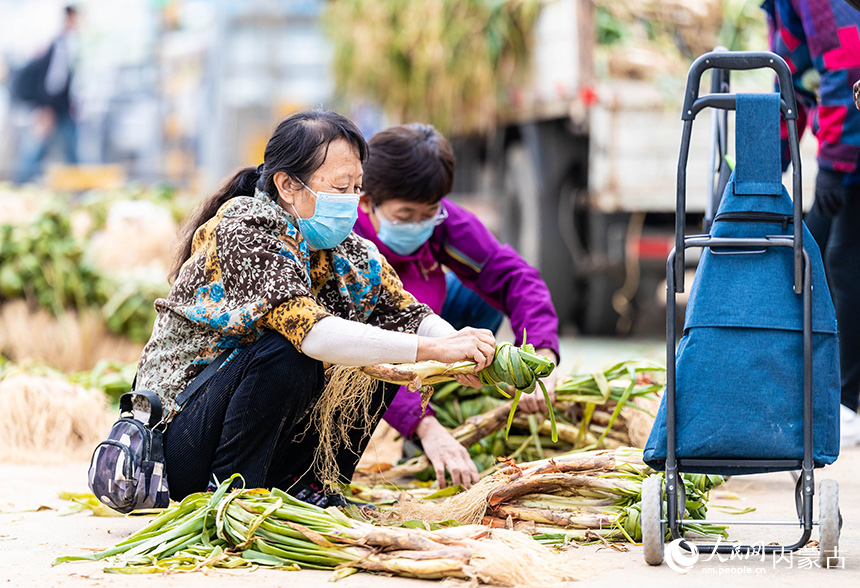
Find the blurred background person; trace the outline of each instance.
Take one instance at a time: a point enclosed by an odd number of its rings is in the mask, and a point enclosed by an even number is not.
[[[842,398],[842,446],[860,445],[860,417],[857,412],[860,401],[860,305],[856,304],[860,296],[860,112],[854,106],[853,87],[860,77],[860,13],[843,0],[767,0],[763,6],[769,15],[772,49],[786,59],[794,77],[798,99],[799,127],[802,133],[808,116],[813,115],[813,130],[818,140],[818,172],[815,183],[815,200],[805,220],[823,254],[839,328]],[[817,73],[818,91],[811,90],[805,80]]]
[[[455,158],[450,142],[431,125],[414,123],[388,128],[370,138],[368,159],[364,165],[363,193],[355,232],[374,243],[399,275],[406,289],[456,328],[471,326],[497,331],[505,316],[509,317],[518,344],[522,343],[524,331],[538,352],[558,363],[558,321],[549,290],[536,269],[531,266],[509,245],[502,245],[476,216],[446,198],[453,189]],[[417,436],[436,471],[437,478],[443,486],[445,469],[450,472],[453,480],[478,481],[478,472],[467,451],[436,419],[430,411],[422,416],[420,395],[401,388],[384,417],[406,437]],[[548,410],[540,388],[522,397],[518,409],[531,413]],[[554,373],[543,381],[552,398],[556,377]]]
[[[61,33],[54,39],[46,51],[25,65],[17,75],[13,83],[12,98],[32,108],[29,135],[23,138],[14,179],[15,183],[25,183],[33,180],[42,170],[43,162],[53,146],[58,144],[67,163],[74,164],[78,163],[77,138],[77,126],[74,119],[71,91],[77,48],[76,32],[78,23],[78,10],[74,5],[67,5],[64,10],[64,19]]]

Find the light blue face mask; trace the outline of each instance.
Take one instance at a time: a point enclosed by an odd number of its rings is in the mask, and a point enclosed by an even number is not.
[[[438,215],[428,220],[417,222],[392,222],[386,218],[376,209],[380,225],[377,237],[394,252],[400,255],[409,255],[413,253],[430,238],[434,230],[447,216],[446,210],[442,207]]]
[[[316,197],[314,214],[308,219],[300,218],[294,206],[293,207],[299,230],[309,246],[317,250],[334,248],[345,240],[352,230],[358,217],[358,210],[359,194],[351,194],[315,192],[299,180],[302,185]]]

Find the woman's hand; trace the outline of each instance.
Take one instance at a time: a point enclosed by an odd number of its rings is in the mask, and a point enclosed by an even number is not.
[[[517,409],[522,411],[527,414],[540,413],[548,413],[549,409],[541,389],[537,384],[535,390],[529,394],[523,394],[520,399]],[[557,380],[557,367],[551,374],[541,380],[546,388],[551,402],[554,403],[555,399],[555,387]],[[545,348],[535,350],[540,355],[545,355],[554,361],[557,366],[558,358],[551,349]]]
[[[473,374],[463,374],[456,376],[457,381],[464,385],[480,389],[481,385],[479,378],[475,374],[491,363],[495,353],[495,340],[492,332],[486,329],[478,329],[467,327],[443,337],[419,337],[417,361],[434,360],[446,363],[454,363],[460,361],[472,361],[477,364]]]
[[[466,488],[479,481],[478,471],[468,452],[433,415],[428,415],[420,421],[415,431],[421,442],[424,451],[435,470],[437,482],[440,488],[446,487],[445,471],[450,472],[453,485],[461,484]]]

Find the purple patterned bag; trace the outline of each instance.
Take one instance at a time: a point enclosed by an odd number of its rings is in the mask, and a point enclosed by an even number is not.
[[[152,391],[139,390],[122,395],[120,402],[120,419],[114,423],[106,440],[98,445],[93,454],[88,474],[89,487],[97,498],[112,509],[124,513],[146,508],[166,508],[169,504],[169,492],[166,478],[162,442],[163,426],[161,401]],[[132,401],[136,394],[145,398],[150,402],[150,418],[146,425],[133,417]]]

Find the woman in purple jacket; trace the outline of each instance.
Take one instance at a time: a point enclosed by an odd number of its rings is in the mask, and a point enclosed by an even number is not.
[[[476,216],[445,198],[452,190],[455,159],[450,144],[433,126],[416,123],[389,128],[374,135],[369,142],[369,156],[364,165],[363,193],[355,233],[373,242],[397,272],[406,290],[443,317],[455,328],[466,325],[497,330],[504,316],[508,316],[519,345],[524,330],[537,351],[558,362],[558,320],[549,292],[538,271],[523,260],[510,246],[501,244]],[[478,480],[478,472],[468,453],[435,418],[431,410],[422,418],[419,396],[401,388],[385,415],[385,420],[407,438],[418,437],[435,470],[440,486],[445,484],[444,471],[448,470],[454,483],[469,485]],[[542,394],[537,392],[521,398],[520,409],[530,413],[547,410]],[[552,399],[554,395],[555,374],[544,380]]]

